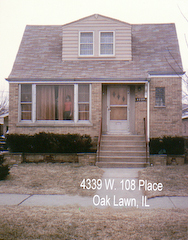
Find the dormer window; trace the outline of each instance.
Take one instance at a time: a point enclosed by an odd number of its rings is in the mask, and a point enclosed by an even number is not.
[[[82,56],[93,56],[93,32],[80,32],[80,44],[79,55]]]
[[[100,32],[100,55],[114,55],[114,32]]]

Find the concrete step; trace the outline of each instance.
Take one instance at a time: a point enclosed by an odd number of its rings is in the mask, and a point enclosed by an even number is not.
[[[115,146],[117,145],[113,146],[115,145],[101,145],[101,152],[104,151],[145,151],[145,146],[140,146],[126,145],[128,146],[121,145]]]
[[[100,154],[99,161],[100,162],[146,162],[146,156],[101,156]]]
[[[128,140],[103,140],[102,138],[101,145],[101,146],[110,145],[108,146],[114,145],[119,146],[117,145],[124,146],[131,146],[129,145],[134,146],[145,146],[145,141],[143,140],[138,141]]]
[[[101,168],[143,168],[147,166],[148,164],[145,162],[133,162],[135,163],[131,162],[97,162],[96,165]]]
[[[5,143],[5,138],[2,138],[1,136],[0,141],[0,151],[3,151],[7,149],[6,142]]]
[[[128,167],[134,167],[132,168],[140,167],[144,167],[147,165],[146,162],[146,157],[145,138],[144,136],[136,135],[102,135],[100,153],[99,160],[100,161],[95,164],[99,167],[121,167],[119,168]]]
[[[146,152],[144,151],[112,151],[114,150],[109,151],[111,150],[107,151],[101,150],[100,153],[101,158],[103,156],[120,156],[122,157],[127,156],[131,157],[132,156],[145,156],[146,154]]]
[[[105,134],[107,135],[102,135],[102,139],[105,140],[114,140],[112,141],[117,140],[137,140],[135,141],[145,140],[145,136],[141,135],[111,135]]]

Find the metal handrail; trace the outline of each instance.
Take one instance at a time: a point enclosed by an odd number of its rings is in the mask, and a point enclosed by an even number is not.
[[[100,151],[101,140],[102,132],[102,118],[101,116],[100,122],[100,126],[98,139],[97,152],[97,161],[99,161]]]
[[[148,164],[148,144],[147,131],[147,120],[148,119],[144,118],[144,133],[145,137],[146,149],[146,161]]]

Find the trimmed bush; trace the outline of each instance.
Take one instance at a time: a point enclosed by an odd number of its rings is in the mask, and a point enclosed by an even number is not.
[[[6,166],[0,165],[0,180],[4,180],[6,178],[9,173],[9,168],[6,164]]]
[[[74,153],[91,152],[91,145],[92,147],[91,141],[92,143],[91,138],[89,135],[69,134],[63,135],[64,134],[59,134],[47,133],[41,132],[41,133],[33,135],[17,134],[13,134],[7,135],[6,142],[8,147],[11,152],[35,153]]]
[[[3,155],[0,155],[0,180],[4,180],[9,173],[9,169],[8,165],[5,166],[3,165],[4,159]]]
[[[150,140],[150,154],[159,154],[176,155],[180,155],[184,154],[184,138],[182,137],[168,137],[164,136],[163,138],[154,138]]]

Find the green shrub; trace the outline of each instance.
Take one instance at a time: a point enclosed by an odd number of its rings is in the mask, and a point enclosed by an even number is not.
[[[165,153],[169,155],[179,155],[184,154],[184,138],[182,137],[168,137],[164,136],[163,138],[152,138],[150,141],[150,154],[163,154]]]
[[[4,180],[9,173],[9,169],[8,165],[5,166],[3,165],[4,159],[3,155],[0,155],[0,180]]]
[[[6,178],[9,173],[9,168],[6,164],[6,166],[0,165],[0,180],[4,180]]]
[[[6,142],[8,147],[11,152],[36,153],[72,153],[91,152],[91,137],[88,135],[70,134],[62,135],[64,134],[59,134],[47,133],[41,132],[41,133],[33,135],[17,134],[13,134],[7,135]]]

